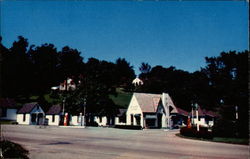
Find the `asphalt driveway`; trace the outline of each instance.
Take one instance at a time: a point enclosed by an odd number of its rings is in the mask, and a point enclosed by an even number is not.
[[[2,125],[3,134],[4,138],[18,143],[22,145],[30,151],[30,158],[35,159],[67,159],[71,158],[78,159],[98,158],[103,159],[128,159],[141,158],[150,159],[154,158],[185,159],[249,159],[249,147],[245,145],[239,145],[193,140],[180,138],[174,135],[179,131],[168,131],[153,129],[155,130],[128,130],[109,128],[102,128],[88,127],[83,129],[81,128],[68,128],[52,127],[40,128],[36,126],[8,125]]]

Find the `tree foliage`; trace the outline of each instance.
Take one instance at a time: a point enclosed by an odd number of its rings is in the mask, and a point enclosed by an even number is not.
[[[76,91],[64,93],[66,100],[66,110],[72,113],[83,112],[83,104],[85,98],[87,112],[94,114],[102,114],[115,113],[115,106],[113,102],[109,97],[110,93],[116,95],[116,88],[121,87],[128,91],[133,91],[132,81],[135,77],[134,69],[127,60],[123,58],[119,58],[114,62],[103,61],[90,57],[86,63],[83,62],[83,58],[78,50],[65,46],[59,52],[53,44],[46,43],[39,46],[33,45],[29,46],[28,40],[20,35],[10,48],[6,48],[0,42],[0,69],[1,73],[0,84],[1,90],[0,95],[3,97],[12,97],[17,99],[24,98],[28,98],[32,95],[36,95],[42,97],[43,94],[50,92],[50,88],[57,85],[69,77],[73,78],[77,86]],[[223,125],[223,121],[229,121],[226,123],[235,123],[235,118],[228,117],[225,112],[231,114],[235,113],[234,108],[237,104],[239,114],[238,125],[240,129],[248,130],[248,82],[248,57],[249,51],[238,52],[234,51],[228,52],[222,52],[218,57],[206,57],[206,66],[192,73],[178,69],[173,66],[166,68],[162,66],[156,66],[152,67],[147,63],[142,63],[139,69],[141,73],[138,77],[143,80],[143,85],[136,88],[134,91],[152,93],[160,93],[164,92],[169,93],[177,106],[189,111],[192,103],[196,102],[204,108],[216,111],[221,115],[216,125]],[[226,108],[221,105],[220,100],[223,100]],[[246,135],[246,133],[240,132],[240,135]]]

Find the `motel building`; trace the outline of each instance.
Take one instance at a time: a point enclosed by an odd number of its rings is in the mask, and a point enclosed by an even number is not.
[[[19,124],[30,125],[42,125],[44,121],[45,115],[45,114],[41,107],[38,103],[26,103],[17,113],[17,121]]]
[[[176,107],[173,102],[170,96],[166,93],[160,94],[138,93],[134,93],[130,102],[127,112],[126,117],[127,121],[126,125],[138,125],[142,127],[143,128],[171,128],[175,126],[177,124],[181,126],[185,126],[185,120],[187,120],[188,114],[186,111]]]

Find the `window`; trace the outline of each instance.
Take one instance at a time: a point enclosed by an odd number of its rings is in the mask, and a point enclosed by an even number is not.
[[[55,122],[55,115],[52,115],[52,122]]]
[[[133,114],[131,114],[131,125],[133,125]]]
[[[32,114],[31,117],[31,121],[32,123],[36,122],[36,114]]]
[[[23,120],[25,123],[26,118],[26,114],[24,112],[23,116]]]

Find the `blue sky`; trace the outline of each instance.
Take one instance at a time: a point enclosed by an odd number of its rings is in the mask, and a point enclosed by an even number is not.
[[[1,2],[1,34],[3,38],[2,42],[8,49],[20,34],[28,39],[29,43],[37,46],[46,43],[53,43],[60,51],[62,47],[67,45],[80,51],[86,62],[89,57],[94,57],[101,60],[114,61],[119,57],[126,58],[134,67],[137,74],[139,73],[138,68],[142,62],[148,62],[151,66],[160,65],[165,67],[174,66],[178,69],[182,69],[191,72],[198,70],[206,65],[204,57],[218,56],[220,52],[232,50],[243,51],[248,49],[248,3],[243,1],[233,1],[217,2],[207,1],[203,2],[187,1],[183,2],[151,1],[144,2],[128,1],[64,1],[60,0],[56,1],[13,1],[5,0]]]

